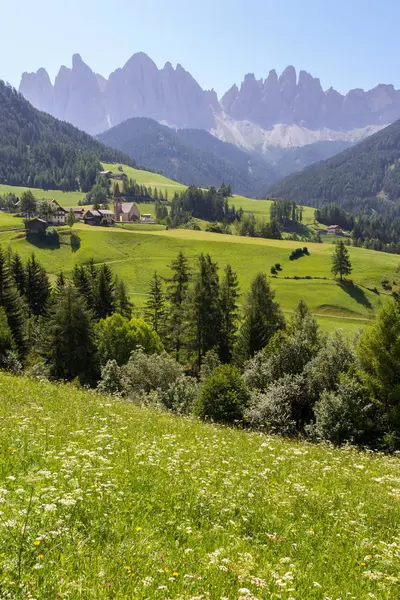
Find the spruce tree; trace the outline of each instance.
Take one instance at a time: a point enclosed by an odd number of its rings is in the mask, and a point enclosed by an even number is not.
[[[169,312],[166,324],[166,331],[168,346],[175,354],[176,359],[178,362],[181,356],[181,352],[186,342],[187,320],[187,308],[188,292],[190,277],[190,271],[187,259],[183,252],[179,252],[176,259],[171,263],[170,268],[173,272],[172,277],[168,280],[169,284],[167,290],[168,308]]]
[[[145,319],[152,327],[156,333],[157,333],[161,336],[164,329],[166,312],[165,305],[165,299],[162,287],[162,281],[160,276],[155,271],[150,285],[149,296],[145,306],[145,312],[144,310]]]
[[[237,274],[233,271],[231,266],[227,265],[221,286],[220,293],[221,314],[222,322],[219,345],[219,357],[221,361],[227,363],[232,360],[234,345],[235,345],[238,326],[238,307],[237,303],[239,295],[238,288],[239,287]]]
[[[24,332],[25,309],[24,304],[15,286],[7,265],[6,255],[0,246],[0,306],[4,308],[11,331],[20,353],[24,353],[26,349],[26,342]]]
[[[125,282],[117,277],[115,277],[115,285],[114,300],[115,304],[114,308],[115,312],[119,314],[128,319],[132,318],[132,310],[133,306],[131,301],[129,299],[126,288]]]
[[[19,254],[15,253],[11,260],[11,272],[14,283],[20,295],[25,295],[26,291],[26,273],[24,265]]]
[[[73,276],[73,282],[75,286],[83,298],[85,302],[88,309],[93,310],[94,300],[94,283],[89,269],[82,266],[75,265]]]
[[[46,307],[50,294],[50,285],[47,274],[43,267],[38,263],[34,254],[32,254],[26,265],[26,297],[28,308],[29,317],[33,315],[37,316],[42,315],[46,312]]]
[[[71,285],[67,285],[63,293],[58,298],[51,310],[46,325],[41,352],[49,364],[51,377],[70,381],[78,377],[82,384],[91,384],[95,382],[98,375],[98,369],[96,361],[96,352],[94,330],[90,312],[87,310],[84,300],[76,288]]]
[[[265,347],[273,335],[280,329],[284,327],[285,323],[284,318],[278,303],[274,301],[275,293],[270,287],[265,273],[260,273],[253,279],[248,297],[244,315],[244,319],[240,330],[237,347],[237,357],[240,362],[246,360]]]
[[[190,324],[193,347],[197,355],[198,368],[200,369],[202,358],[209,350],[217,348],[219,344],[222,325],[222,315],[219,288],[218,265],[214,263],[209,255],[201,254],[199,258],[199,269],[194,278],[194,287],[191,299]]]
[[[343,276],[351,274],[352,268],[348,250],[344,244],[343,240],[339,240],[336,245],[335,250],[332,256],[332,272],[336,277],[339,273],[341,283],[343,280]]]
[[[97,319],[103,319],[110,315],[114,312],[114,292],[115,286],[111,269],[104,263],[100,268],[95,282],[94,293],[94,313]]]

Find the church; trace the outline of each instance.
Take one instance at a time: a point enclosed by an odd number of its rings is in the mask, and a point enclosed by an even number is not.
[[[114,220],[117,224],[119,222],[123,222],[140,223],[140,214],[139,210],[137,206],[134,202],[121,202],[121,197],[116,197],[118,198],[114,198]]]

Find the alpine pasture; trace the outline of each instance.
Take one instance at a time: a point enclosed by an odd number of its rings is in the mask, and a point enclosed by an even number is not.
[[[73,226],[79,238],[79,246],[71,247],[68,229],[60,230],[61,247],[50,249],[41,243],[35,244],[25,238],[22,219],[4,213],[0,215],[0,243],[10,246],[26,258],[34,251],[45,267],[55,275],[62,269],[67,276],[71,274],[75,264],[86,263],[92,256],[97,264],[107,262],[118,276],[125,280],[131,298],[140,310],[145,302],[150,280],[155,270],[165,278],[169,275],[168,265],[181,249],[185,252],[193,264],[198,253],[209,253],[219,264],[221,271],[229,262],[238,273],[243,300],[252,278],[260,271],[268,272],[278,262],[283,268],[271,281],[284,310],[291,312],[302,297],[327,331],[340,327],[352,335],[371,318],[388,293],[381,286],[381,279],[386,276],[396,290],[400,281],[397,271],[399,261],[396,256],[358,248],[349,248],[353,268],[352,279],[355,285],[340,285],[332,278],[331,269],[332,239],[323,244],[252,238],[183,229],[167,229],[158,225],[119,225],[113,228],[95,228],[79,223]],[[182,191],[185,186],[154,173],[123,166],[124,173],[145,185],[168,191],[169,198],[176,191]],[[256,218],[268,220],[271,201],[265,200],[254,200],[234,195],[231,201],[236,207],[255,214]],[[65,207],[75,206],[84,195],[79,192],[32,190],[37,198],[54,198]],[[311,254],[290,262],[289,255],[294,248],[305,245]],[[304,225],[313,226],[313,209],[304,207]],[[0,193],[13,191],[18,195],[25,189],[2,185]],[[154,204],[139,204],[141,212],[154,213]],[[118,172],[118,165],[104,164],[104,168]]]
[[[0,374],[0,447],[2,456],[0,475],[0,589],[2,598],[109,598],[293,600],[354,599],[398,600],[400,562],[398,525],[400,518],[398,458],[346,449],[340,450],[206,424],[137,407],[132,402],[104,397],[60,384],[52,384]]]

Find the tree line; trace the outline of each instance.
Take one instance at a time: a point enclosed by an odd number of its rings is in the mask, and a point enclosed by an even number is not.
[[[134,161],[124,154],[116,150],[108,148],[92,137],[69,124],[58,120],[33,108],[17,91],[0,81],[0,183],[46,189],[59,189],[65,191],[81,190],[85,192],[89,191],[95,182],[97,173],[101,170],[100,161],[111,162],[120,162],[134,166]]]
[[[228,264],[220,277],[218,266],[209,255],[201,254],[193,266],[182,252],[171,262],[169,275],[164,278],[154,273],[143,314],[140,318],[131,303],[124,283],[115,277],[107,264],[97,265],[92,261],[75,267],[70,279],[60,272],[52,286],[45,270],[33,255],[25,262],[12,249],[0,249],[0,359],[2,368],[21,373],[93,386],[106,393],[117,393],[133,400],[218,422],[233,424],[286,435],[328,440],[334,443],[351,443],[391,451],[400,449],[400,298],[397,294],[381,308],[371,326],[365,328],[352,345],[339,332],[329,335],[323,334],[305,303],[301,300],[290,319],[285,318],[266,275],[261,272],[252,280],[248,294],[241,299],[237,275]],[[340,241],[332,255],[332,272],[342,278],[352,270],[346,246]]]

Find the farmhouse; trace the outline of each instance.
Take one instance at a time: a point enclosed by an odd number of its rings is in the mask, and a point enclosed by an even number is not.
[[[45,220],[35,217],[35,218],[25,221],[25,229],[27,233],[41,233],[45,232],[48,226],[48,224]]]
[[[92,225],[101,225],[103,224],[108,225],[112,225],[114,221],[113,216],[113,212],[109,210],[97,209],[90,209],[85,212],[84,218],[84,223]]]
[[[141,222],[144,223],[153,223],[152,215],[150,214],[143,214],[141,218]]]
[[[100,174],[108,179],[116,180],[121,181],[127,180],[128,178],[126,174],[122,172],[118,173],[113,173],[112,171],[108,170],[106,171],[100,171]]]
[[[75,217],[77,221],[83,221],[84,215],[84,209],[82,208],[73,208],[73,212]]]
[[[129,222],[138,223],[140,220],[140,213],[138,208],[136,204],[132,202],[131,203],[123,202],[118,198],[116,198],[114,204],[114,218],[115,222]]]
[[[327,233],[329,234],[340,235],[342,234],[342,230],[340,226],[338,225],[332,225],[327,227]]]
[[[48,216],[47,223],[53,225],[65,225],[66,219],[68,213],[68,209],[63,208],[54,198],[50,203],[52,206],[54,212]]]

